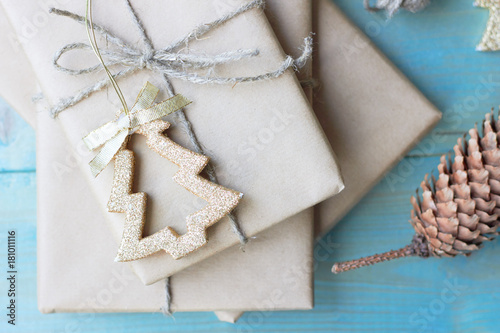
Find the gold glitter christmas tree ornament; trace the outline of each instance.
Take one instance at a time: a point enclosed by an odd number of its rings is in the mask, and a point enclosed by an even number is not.
[[[153,105],[159,90],[148,82],[141,91],[133,107],[125,117],[121,113],[117,119],[102,126],[83,139],[89,148],[94,149],[101,145],[105,146],[90,163],[94,174],[100,172],[111,159],[115,159],[115,171],[112,190],[108,206],[108,212],[126,213],[124,230],[116,261],[130,261],[140,259],[162,250],[172,255],[173,259],[179,259],[207,243],[206,229],[231,212],[239,204],[242,194],[209,181],[199,175],[208,163],[209,158],[178,145],[164,134],[171,124],[159,119],[164,115],[177,111],[190,102],[181,95],[177,95],[163,102]],[[204,208],[186,217],[187,232],[180,236],[172,228],[167,227],[147,237],[142,237],[146,216],[147,194],[142,192],[132,193],[134,173],[134,156],[131,150],[125,149],[128,139],[133,132],[146,136],[148,147],[161,156],[178,165],[179,169],[173,177],[174,181],[208,203]]]
[[[169,122],[160,120],[141,126],[137,133],[146,136],[148,146],[160,155],[179,166],[177,173],[173,177],[174,181],[194,194],[208,202],[204,208],[186,217],[187,227],[187,232],[180,237],[172,228],[167,227],[148,237],[142,238],[143,229],[146,217],[145,213],[147,197],[145,193],[132,193],[134,170],[134,159],[133,152],[123,148],[115,158],[115,172],[112,191],[108,206],[109,212],[117,212],[126,213],[126,219],[122,238],[116,261],[130,261],[142,258],[162,250],[172,255],[173,259],[179,259],[207,243],[206,229],[218,221],[236,207],[242,197],[242,194],[206,180],[199,175],[209,161],[208,157],[193,152],[177,144],[161,133],[169,127]]]
[[[162,250],[166,251],[175,259],[182,258],[207,243],[206,229],[231,212],[238,204],[243,194],[221,186],[204,178],[199,175],[208,164],[209,158],[178,145],[163,133],[171,125],[160,118],[180,110],[192,102],[179,94],[157,104],[153,104],[160,90],[148,82],[144,85],[131,109],[128,108],[125,98],[118,84],[104,62],[97,45],[92,19],[91,0],[87,0],[85,23],[91,47],[99,60],[120,100],[122,107],[115,120],[106,123],[82,139],[90,150],[103,147],[90,163],[92,175],[97,176],[114,158],[115,162],[115,171],[112,190],[108,206],[108,212],[126,213],[124,229],[116,261],[131,261],[140,259]],[[148,147],[163,157],[176,164],[179,168],[173,178],[177,183],[195,195],[207,201],[209,205],[186,217],[187,231],[184,235],[180,235],[169,226],[147,237],[142,237],[146,216],[147,194],[142,192],[132,193],[134,173],[134,156],[131,150],[126,149],[130,136],[135,133],[146,136]]]
[[[480,43],[476,48],[479,51],[495,51],[500,50],[500,0],[476,0],[474,3],[475,6],[489,9],[490,13],[486,29]]]

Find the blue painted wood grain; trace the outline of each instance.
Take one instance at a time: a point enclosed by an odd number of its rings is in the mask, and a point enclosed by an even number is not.
[[[444,112],[443,121],[389,173],[339,224],[316,245],[315,310],[265,313],[257,312],[246,313],[236,325],[219,322],[212,313],[177,313],[173,319],[157,314],[97,314],[92,316],[76,314],[40,315],[36,307],[36,206],[35,143],[33,131],[10,110],[0,103],[0,123],[9,124],[0,129],[0,244],[5,244],[6,230],[16,228],[19,235],[19,262],[20,292],[19,325],[14,329],[7,327],[2,309],[0,331],[11,332],[296,332],[326,331],[391,332],[500,332],[500,266],[497,252],[500,248],[497,240],[469,258],[441,259],[424,259],[413,258],[396,261],[337,276],[330,274],[331,265],[335,262],[403,246],[411,239],[413,231],[407,222],[410,208],[409,198],[425,174],[435,169],[440,155],[449,151],[457,138],[479,121],[486,112],[500,103],[500,53],[478,53],[473,49],[481,37],[488,15],[486,10],[472,7],[472,0],[435,0],[424,12],[414,15],[402,12],[388,22],[382,14],[371,14],[362,10],[362,0],[333,0],[345,12],[428,98]],[[4,278],[0,286],[0,308],[4,308],[6,296]],[[5,261],[5,251],[0,249],[0,268]]]

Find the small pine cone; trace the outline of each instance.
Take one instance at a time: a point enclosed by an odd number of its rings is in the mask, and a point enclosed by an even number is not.
[[[499,147],[500,137],[500,121],[495,121],[492,114],[488,114],[483,124],[483,137],[480,136],[477,127],[469,131],[470,137],[468,141],[460,139],[454,149],[455,155],[453,163],[450,156],[442,156],[438,167],[439,175],[437,180],[433,179],[433,185],[426,179],[420,184],[423,191],[422,200],[418,196],[410,198],[414,208],[411,212],[411,222],[417,234],[424,236],[432,256],[445,256],[468,255],[473,251],[479,249],[482,242],[491,240],[496,236],[500,213],[500,151]]]

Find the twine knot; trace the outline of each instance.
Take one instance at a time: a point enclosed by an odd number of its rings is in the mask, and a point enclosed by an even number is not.
[[[150,49],[148,49],[143,55],[140,59],[138,67],[142,69],[146,68],[150,70],[152,70],[152,63],[154,59],[155,54],[154,50]]]

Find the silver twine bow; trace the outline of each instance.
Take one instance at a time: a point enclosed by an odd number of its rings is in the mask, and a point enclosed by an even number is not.
[[[242,82],[254,82],[278,77],[282,75],[290,68],[298,69],[304,66],[310,58],[312,53],[312,36],[305,38],[302,56],[295,59],[288,55],[276,70],[255,76],[233,77],[219,77],[211,74],[216,66],[259,55],[259,50],[242,50],[230,51],[214,55],[190,53],[182,53],[178,50],[193,40],[197,39],[235,17],[252,9],[264,6],[264,0],[253,0],[234,11],[206,24],[202,24],[184,36],[163,49],[156,50],[150,44],[141,49],[131,45],[99,25],[93,25],[95,31],[99,33],[111,44],[116,46],[112,49],[100,50],[107,66],[119,65],[125,67],[112,76],[116,79],[122,78],[142,69],[147,69],[164,75],[198,84],[234,84]],[[91,94],[104,88],[109,85],[109,81],[104,79],[91,86],[84,89],[74,96],[62,99],[51,108],[51,114],[55,117],[62,111],[86,98]],[[54,65],[58,70],[74,75],[79,75],[97,71],[102,68],[100,64],[91,67],[80,69],[70,69],[59,64],[60,58],[69,51],[91,49],[90,45],[83,43],[71,43],[60,49],[54,56]],[[62,10],[52,8],[50,12],[59,15],[68,17],[80,23],[85,24],[84,17]],[[136,24],[143,34],[146,34],[141,22],[137,19]],[[204,75],[198,74],[195,70],[205,70],[210,74]]]

